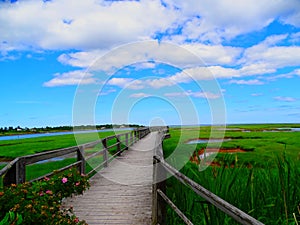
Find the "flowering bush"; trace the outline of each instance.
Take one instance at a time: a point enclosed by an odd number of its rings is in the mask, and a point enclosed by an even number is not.
[[[4,192],[0,192],[0,221],[4,219],[8,212],[12,212],[22,216],[22,224],[78,224],[87,224],[83,221],[80,221],[74,214],[72,208],[66,209],[61,208],[62,199],[68,197],[72,196],[72,194],[81,194],[89,187],[89,183],[87,177],[78,173],[78,171],[74,169],[70,169],[70,170],[61,174],[57,174],[50,178],[45,177],[43,180],[31,183],[26,183],[18,185],[13,184],[9,187],[4,189]]]

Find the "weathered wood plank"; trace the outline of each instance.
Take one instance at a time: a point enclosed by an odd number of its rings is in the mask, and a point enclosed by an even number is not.
[[[77,152],[79,147],[77,146],[73,146],[75,147],[71,147],[55,150],[45,152],[37,153],[33,155],[24,156],[24,157],[26,160],[26,164],[32,164],[40,161],[49,159],[58,157],[72,153],[73,153]]]
[[[75,213],[81,220],[86,220],[88,224],[132,224],[147,225],[151,224],[152,204],[152,184],[153,156],[157,132],[150,134],[132,146],[120,156],[115,159],[105,168],[96,174],[91,180],[91,188],[82,195],[67,199],[64,203],[65,207],[72,205]]]

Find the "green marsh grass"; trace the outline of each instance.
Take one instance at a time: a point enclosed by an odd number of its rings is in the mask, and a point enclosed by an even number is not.
[[[84,134],[79,134],[81,143],[77,143],[75,138],[73,134],[44,137],[41,137],[24,139],[14,140],[0,141],[0,158],[5,158],[12,159],[21,156],[33,154],[40,152],[75,146],[78,144],[82,144],[90,142],[95,141],[95,137],[94,133],[82,133]],[[99,138],[103,138],[115,134],[112,130],[107,132],[99,132],[98,134]]]
[[[43,137],[24,139],[4,141],[0,141],[0,161],[5,158],[5,161],[9,161],[17,157],[33,154],[40,152],[75,146],[78,144],[82,144],[90,142],[95,141],[95,137],[94,133],[84,133],[80,135],[80,139],[81,143],[77,143],[74,135],[59,135],[55,136]],[[26,166],[26,180],[28,181],[40,177],[53,171],[61,168],[76,162],[76,157],[68,157],[60,160],[49,162],[36,163],[31,165]],[[87,160],[86,170],[86,174],[98,165],[103,162],[103,157],[100,153],[100,155],[91,159]],[[103,149],[101,144],[99,144],[94,147],[85,150],[86,157],[87,156],[96,152]],[[115,134],[112,130],[107,132],[99,132],[98,134],[99,138],[103,138]],[[112,155],[116,152],[117,148],[116,146],[110,150],[109,154]],[[108,141],[107,145],[111,145],[116,143],[115,139]],[[129,131],[119,131],[116,133],[124,133]],[[1,170],[6,165],[0,165]],[[1,186],[2,184],[2,176],[0,179]],[[121,144],[122,149],[126,145]]]
[[[300,202],[300,184],[299,177],[300,173],[299,162],[299,151],[300,147],[298,141],[300,132],[264,132],[256,131],[248,133],[235,131],[226,132],[225,136],[233,138],[232,141],[222,143],[222,148],[232,148],[236,147],[253,150],[246,153],[238,153],[238,163],[233,167],[233,163],[236,159],[235,154],[231,155],[227,154],[218,154],[215,160],[219,162],[221,166],[211,166],[200,172],[197,164],[188,162],[180,171],[201,185],[260,221],[266,224],[295,224],[293,213],[297,211],[297,207]],[[238,224],[234,220],[203,200],[191,190],[172,177],[167,180],[167,194],[191,220],[195,224]],[[177,153],[177,158],[172,158],[172,152],[176,146],[179,134],[179,131],[170,129],[171,139],[165,140],[164,145],[164,152],[166,157],[171,156],[166,160],[174,166],[181,160],[187,160],[188,156],[184,154],[185,149],[190,148],[184,142],[178,144],[183,156]],[[168,209],[168,224],[183,224],[180,218],[170,209]],[[206,128],[201,131],[200,137],[209,137],[209,129]],[[287,143],[286,147],[277,141],[283,141]],[[199,144],[196,149],[205,147],[205,145]]]

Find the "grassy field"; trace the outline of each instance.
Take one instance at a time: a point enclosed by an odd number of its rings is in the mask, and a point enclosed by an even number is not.
[[[76,146],[77,144],[81,144],[90,142],[95,141],[95,133],[81,133],[83,134],[76,134],[79,135],[80,143],[77,143],[75,137],[71,134],[67,135],[63,135],[44,137],[33,138],[14,140],[0,141],[0,160],[4,158],[8,159],[12,159],[17,157],[26,155],[33,154],[44,151]],[[112,130],[107,132],[99,132],[98,134],[99,138],[103,138],[115,134]]]
[[[74,146],[78,144],[82,144],[90,142],[95,141],[95,133],[84,133],[80,134],[76,134],[80,136],[76,139],[81,141],[77,143],[74,135],[63,135],[44,137],[4,141],[0,141],[0,161],[9,161],[17,157],[22,156],[33,154],[40,152]],[[67,158],[55,161],[50,162],[36,163],[35,164],[26,166],[26,180],[30,180],[44,175],[58,169],[68,165],[76,161],[75,155]],[[92,159],[88,160],[87,165],[87,173],[94,167],[98,165],[103,161],[102,155],[100,155]],[[92,148],[85,150],[86,156],[102,149],[102,145],[100,144]],[[99,138],[103,138],[115,134],[112,130],[107,132],[99,132],[98,134]],[[113,144],[116,140],[109,140],[108,145]],[[111,154],[115,154],[116,148],[111,149]],[[129,131],[118,131],[118,133],[123,133]],[[0,165],[1,170],[5,165]]]
[[[221,144],[221,149],[232,149],[237,148],[246,150],[246,152],[230,154],[226,153],[218,153],[214,160],[218,166],[209,166],[205,169],[194,163],[188,162],[194,150],[204,149],[207,144],[188,145],[186,142],[189,138],[189,132],[193,137],[199,132],[199,128],[189,129],[185,131],[176,128],[170,129],[171,139],[165,140],[164,145],[164,152],[168,162],[179,169],[185,174],[209,190],[266,224],[295,224],[292,213],[297,211],[297,206],[300,202],[300,183],[299,179],[300,171],[300,160],[299,156],[300,152],[300,132],[274,132],[275,128],[299,127],[299,125],[277,125],[236,125],[227,127],[224,137],[231,139]],[[167,181],[168,189],[168,195],[192,221],[195,224],[236,224],[233,220],[211,205],[206,203],[189,189],[180,184],[173,177]],[[168,218],[169,224],[183,224],[173,211],[168,209]],[[201,127],[199,138],[209,138],[211,134],[210,127]],[[186,162],[182,168],[182,161]],[[185,135],[180,139],[181,134]]]

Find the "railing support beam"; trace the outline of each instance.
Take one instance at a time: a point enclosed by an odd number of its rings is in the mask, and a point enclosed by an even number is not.
[[[83,146],[79,146],[77,153],[77,161],[81,161],[79,169],[80,174],[85,174],[86,166],[86,162],[85,157],[84,148]]]
[[[107,167],[108,167],[108,156],[107,143],[107,139],[102,139],[102,144],[104,149],[103,150],[103,157],[104,165],[102,166]]]

